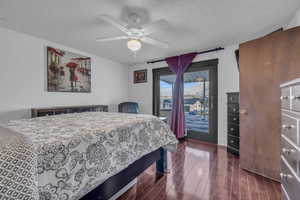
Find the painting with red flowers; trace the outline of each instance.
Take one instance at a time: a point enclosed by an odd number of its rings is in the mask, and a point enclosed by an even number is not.
[[[55,48],[47,47],[47,72],[48,92],[80,92],[87,93],[91,92],[91,58]]]

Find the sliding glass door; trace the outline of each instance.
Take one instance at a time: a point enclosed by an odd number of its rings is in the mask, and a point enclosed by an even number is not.
[[[213,143],[217,143],[217,65],[218,63],[216,59],[208,61],[193,63],[184,74],[184,100],[185,120],[185,124],[187,137]],[[154,115],[165,118],[170,124],[170,120],[172,108],[172,91],[176,77],[176,76],[167,66],[166,68],[153,69],[153,92],[154,96],[153,101],[153,111]]]
[[[185,121],[186,128],[188,132],[195,131],[206,135],[209,131],[209,101],[209,70],[200,70],[202,71],[188,72],[184,74],[184,99]]]
[[[169,123],[170,123],[170,120],[172,108],[172,91],[176,77],[176,75],[172,74],[168,75],[163,75],[159,76],[159,86],[160,90],[159,101],[160,102],[159,113],[157,116],[166,118]]]

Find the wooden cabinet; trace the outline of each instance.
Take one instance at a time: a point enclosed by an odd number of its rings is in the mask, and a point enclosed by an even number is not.
[[[275,180],[280,180],[280,132],[281,128],[280,105],[280,95],[281,97],[280,84],[296,78],[300,76],[300,26],[286,31],[278,32],[262,38],[241,44],[240,47],[240,132],[240,162],[242,168]],[[297,102],[289,101],[284,97],[283,107],[292,107],[295,111],[299,108]],[[287,95],[282,95],[287,96],[289,92],[283,91]],[[299,93],[296,88],[294,93]]]
[[[227,151],[232,153],[236,155],[239,155],[239,94],[238,92],[235,92],[231,93],[227,93],[227,103],[228,107],[227,112],[227,120],[228,118],[227,125]]]

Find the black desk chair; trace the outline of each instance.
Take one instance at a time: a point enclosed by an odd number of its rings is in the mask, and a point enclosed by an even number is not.
[[[120,103],[118,106],[118,111],[122,113],[131,113],[138,114],[139,110],[138,105],[138,103],[134,102],[122,102],[124,103]]]

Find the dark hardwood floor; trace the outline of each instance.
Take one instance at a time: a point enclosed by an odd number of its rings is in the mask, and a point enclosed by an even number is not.
[[[242,200],[281,200],[281,193],[280,184],[257,175],[250,173],[239,168],[239,159],[235,156],[228,153],[224,147],[218,147],[215,145],[204,144],[194,140],[180,142],[177,153],[170,153],[168,161],[170,172],[163,176],[157,176],[155,172],[155,165],[153,165],[138,177],[138,182],[134,187],[121,196],[118,200],[182,200],[233,200],[237,199]]]

